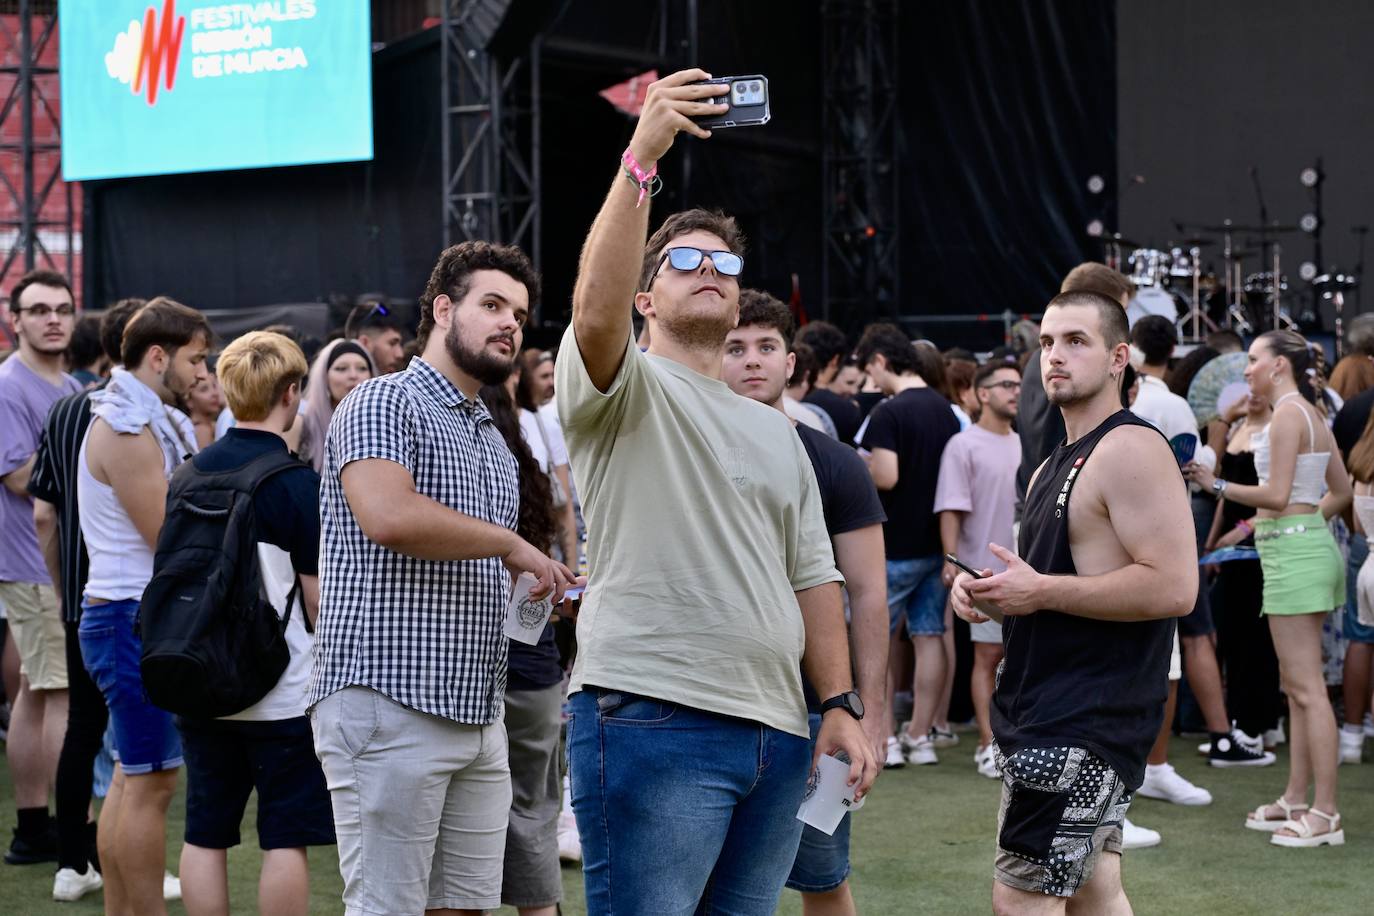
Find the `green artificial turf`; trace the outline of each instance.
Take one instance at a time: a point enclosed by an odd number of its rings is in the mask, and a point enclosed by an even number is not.
[[[1138,914],[1366,914],[1374,912],[1374,743],[1367,750],[1368,764],[1340,769],[1341,809],[1347,823],[1347,845],[1336,849],[1292,850],[1270,846],[1266,835],[1243,829],[1244,812],[1279,795],[1286,777],[1286,754],[1270,768],[1213,770],[1195,752],[1196,743],[1175,738],[1170,749],[1179,772],[1213,792],[1214,804],[1192,809],[1139,798],[1130,809],[1133,822],[1162,831],[1164,843],[1155,849],[1127,852],[1123,865],[1126,888]],[[941,765],[884,772],[864,810],[853,817],[854,889],[861,914],[957,914],[990,912],[990,875],[999,784],[975,774],[969,734],[959,747],[941,752]],[[0,912],[19,915],[99,913],[99,893],[72,905],[51,902],[51,866],[0,866]],[[243,829],[251,845],[230,851],[231,902],[235,913],[256,912],[257,852],[250,812]],[[311,851],[313,913],[340,913],[341,882],[333,848]],[[7,765],[0,758],[0,835],[8,840],[15,818]],[[171,811],[167,860],[175,872],[185,799],[179,793]],[[565,914],[583,914],[580,872],[565,867]],[[778,912],[800,914],[799,896],[786,891]]]

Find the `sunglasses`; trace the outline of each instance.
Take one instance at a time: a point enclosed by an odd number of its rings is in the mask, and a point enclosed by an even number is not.
[[[1018,381],[1005,380],[999,382],[991,383],[980,386],[985,389],[1000,388],[1008,391],[1019,390],[1022,386],[1022,382]]]
[[[716,272],[724,276],[737,277],[743,272],[743,257],[730,251],[710,251],[689,247],[674,247],[666,250],[663,258],[650,276],[646,289],[650,289],[665,261],[678,271],[692,271],[699,268],[704,258],[709,257]]]

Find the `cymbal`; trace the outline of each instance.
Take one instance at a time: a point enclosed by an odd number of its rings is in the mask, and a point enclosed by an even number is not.
[[[1285,234],[1299,231],[1298,226],[1282,225],[1276,225],[1269,226],[1254,226],[1242,225],[1220,226],[1208,226],[1200,227],[1202,231],[1219,233],[1228,232],[1264,233],[1269,234]]]

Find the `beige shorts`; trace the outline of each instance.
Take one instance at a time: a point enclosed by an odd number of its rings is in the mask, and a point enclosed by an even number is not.
[[[409,709],[367,687],[351,686],[332,693],[309,711],[316,748],[331,796],[347,916],[388,913],[420,913],[427,909],[496,909],[500,904],[506,836],[512,798],[506,731],[501,719],[487,726],[464,725]]]
[[[66,635],[55,591],[51,586],[20,582],[0,582],[0,601],[7,607],[8,621],[21,661],[21,674],[27,677],[31,690],[65,690],[68,686],[66,655]]]

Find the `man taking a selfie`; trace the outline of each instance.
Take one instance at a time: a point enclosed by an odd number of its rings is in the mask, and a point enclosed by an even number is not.
[[[835,565],[811,462],[784,414],[732,393],[720,378],[726,334],[737,324],[743,242],[733,218],[697,209],[671,215],[645,245],[655,170],[680,131],[705,140],[711,133],[690,119],[727,110],[710,99],[726,87],[693,85],[709,75],[687,69],[650,86],[640,121],[583,251],[569,328],[557,363],[557,401],[589,528],[589,586],[578,621],[579,650],[570,690],[569,753],[573,801],[583,848],[588,912],[687,912],[703,905],[736,913],[772,913],[796,853],[802,824],[796,818],[812,765],[801,666],[826,707],[815,745],[818,753],[847,752],[852,762],[848,779],[862,797],[876,774],[876,756],[860,725]],[[650,329],[651,346],[642,354],[631,338],[631,301]]]

